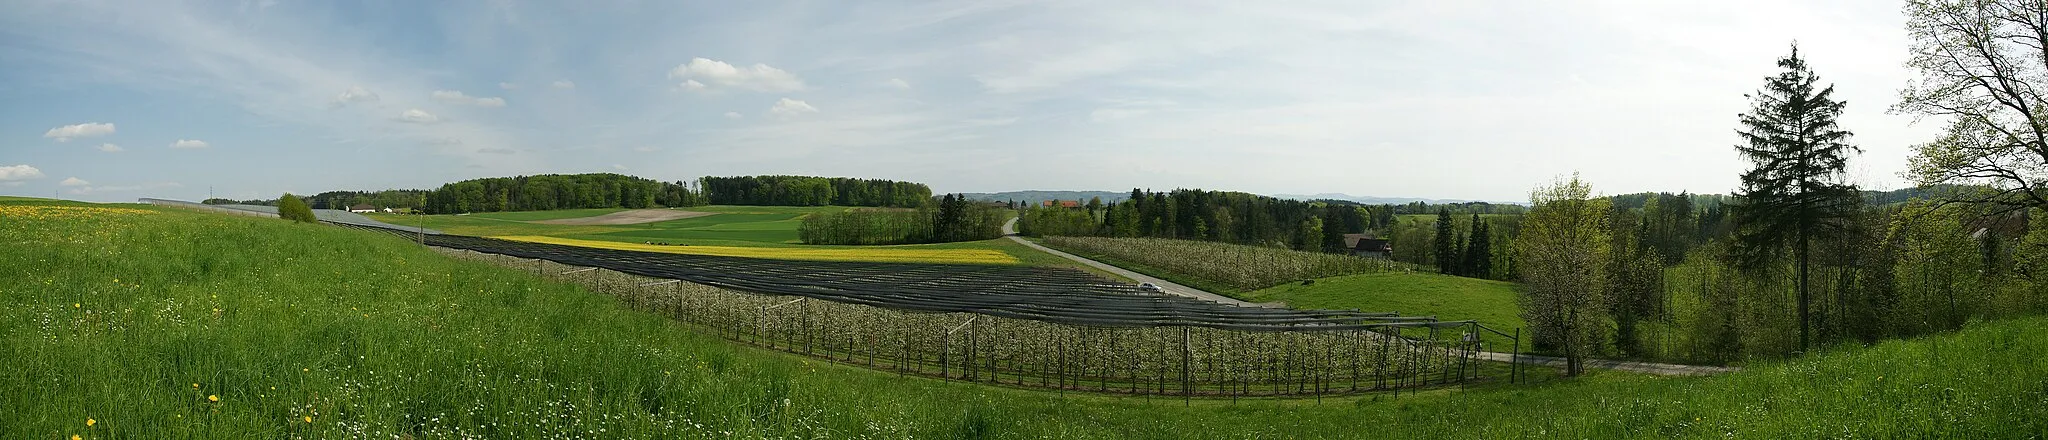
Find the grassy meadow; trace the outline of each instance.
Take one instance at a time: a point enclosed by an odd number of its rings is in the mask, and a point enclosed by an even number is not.
[[[1282,302],[1294,308],[1353,309],[1364,311],[1396,311],[1411,315],[1433,315],[1445,320],[1475,320],[1490,328],[1511,334],[1525,326],[1516,299],[1518,286],[1513,283],[1447,275],[1419,271],[1366,274],[1316,279],[1313,284],[1288,283],[1243,294],[1248,301],[1263,302]],[[1525,351],[1530,349],[1525,332],[1523,347]],[[1502,346],[1499,351],[1508,351],[1508,347]]]
[[[0,438],[1012,438],[1612,438],[1791,438],[1848,437],[2024,438],[2048,433],[2048,317],[1976,323],[1959,332],[1866,347],[1842,346],[1809,357],[1717,377],[1668,378],[1606,373],[1565,381],[1539,371],[1531,384],[1484,383],[1414,393],[1288,400],[1169,400],[1027,391],[894,375],[736,345],[659,316],[628,309],[612,298],[510,269],[448,258],[393,236],[323,226],[132,205],[92,205],[13,198],[0,200],[0,297],[0,359]]]

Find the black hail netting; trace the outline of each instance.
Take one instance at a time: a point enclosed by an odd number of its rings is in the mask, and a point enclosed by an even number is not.
[[[1383,327],[1391,324],[1461,326],[1463,322],[1436,322],[1432,317],[1403,317],[1396,314],[1235,306],[1179,296],[1145,293],[1134,286],[1115,284],[1078,270],[1011,266],[797,261],[625,251],[449,235],[428,235],[426,245],[551,261],[568,265],[605,268],[639,276],[678,280],[760,294],[787,295],[921,312],[963,312],[1064,324],[1117,327],[1188,326],[1251,331],[1344,331]]]

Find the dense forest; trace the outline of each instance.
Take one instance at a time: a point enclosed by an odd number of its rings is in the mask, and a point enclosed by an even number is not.
[[[360,204],[366,204],[381,208],[404,209],[421,209],[429,193],[425,190],[385,190],[376,192],[356,191],[328,191],[304,198],[312,209],[331,209],[342,210]]]
[[[596,208],[636,208],[695,206],[705,204],[701,193],[679,182],[661,182],[643,178],[609,173],[558,175],[554,174],[473,179],[447,184],[427,193],[423,211],[436,214],[482,212]]]
[[[836,177],[783,176],[739,176],[735,177],[705,177],[700,181],[710,204],[731,205],[817,206],[829,205],[877,207],[921,207],[931,202],[932,192],[926,184],[876,179],[863,179]]]
[[[384,208],[416,208],[434,214],[565,209],[683,207],[716,204],[791,206],[818,206],[921,207],[933,202],[930,190],[925,184],[889,180],[792,176],[705,177],[697,181],[666,182],[611,173],[561,175],[557,174],[472,179],[446,184],[433,190],[329,191],[307,199],[315,209],[342,209],[362,202]]]
[[[1032,207],[1023,212],[1019,223],[1020,233],[1036,236],[1090,236],[1170,238],[1282,247],[1301,250],[1342,252],[1344,234],[1361,232],[1393,223],[1395,211],[1389,206],[1368,207],[1341,201],[1302,201],[1235,192],[1184,189],[1162,192],[1133,189],[1126,201],[1115,203],[1105,203],[1093,198],[1078,208]]]

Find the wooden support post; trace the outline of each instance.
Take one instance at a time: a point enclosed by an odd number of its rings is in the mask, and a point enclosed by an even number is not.
[[[1518,383],[1520,374],[1519,357],[1519,345],[1521,328],[1516,328],[1515,333],[1513,347],[1511,354],[1511,368],[1510,375],[1511,383]]]
[[[1182,350],[1181,375],[1181,390],[1184,397],[1184,406],[1191,406],[1192,389],[1189,375],[1191,367],[1191,348],[1190,329],[1187,327],[1182,327],[1182,341],[1181,346]]]

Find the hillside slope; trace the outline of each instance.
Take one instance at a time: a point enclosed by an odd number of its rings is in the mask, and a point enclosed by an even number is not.
[[[0,421],[0,438],[405,438],[1289,438],[1880,437],[2013,438],[2048,434],[2048,318],[1981,323],[1958,333],[1829,352],[1806,359],[1717,377],[1674,379],[1605,374],[1562,382],[1537,374],[1537,385],[1480,384],[1468,389],[1314,400],[1178,401],[1046,393],[910,378],[745,348],[578,288],[499,267],[450,259],[394,237],[330,227],[144,207],[69,204],[0,198],[0,322]]]
[[[1517,285],[1513,283],[1421,272],[1392,272],[1323,278],[1310,285],[1289,283],[1243,294],[1251,302],[1283,302],[1295,308],[1354,309],[1365,311],[1397,311],[1407,315],[1435,316],[1444,320],[1476,320],[1489,327],[1511,333],[1524,326],[1516,300]]]

